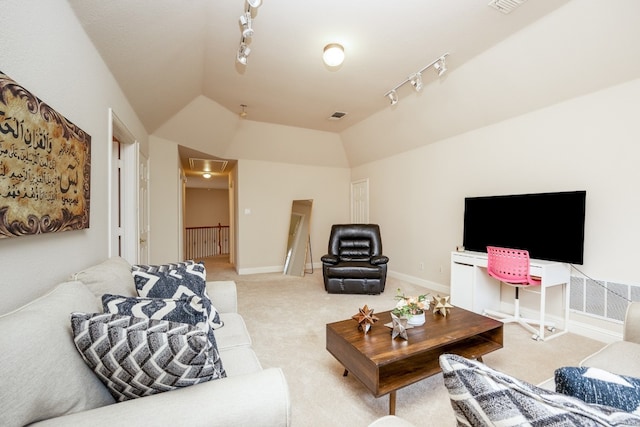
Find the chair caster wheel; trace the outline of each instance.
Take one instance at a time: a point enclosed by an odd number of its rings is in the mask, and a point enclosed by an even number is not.
[[[556,329],[555,327],[547,327],[547,329],[548,331],[553,333],[554,331],[555,333]]]
[[[536,334],[533,334],[532,337],[533,340],[536,341],[540,341],[542,340],[540,336]]]

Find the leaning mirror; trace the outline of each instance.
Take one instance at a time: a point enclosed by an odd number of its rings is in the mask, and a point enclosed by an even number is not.
[[[287,242],[287,247],[284,266],[284,273],[289,275],[304,276],[309,242],[310,224],[310,220],[313,200],[294,200],[292,204]]]

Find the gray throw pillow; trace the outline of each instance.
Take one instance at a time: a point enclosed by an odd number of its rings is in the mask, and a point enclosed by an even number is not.
[[[181,299],[164,299],[160,298],[128,297],[106,294],[102,296],[103,309],[105,313],[126,315],[145,319],[164,320],[189,324],[197,327],[207,334],[210,345],[211,357],[216,370],[216,376],[222,377],[226,376],[219,353],[214,333],[208,320],[210,305],[206,305],[201,297],[194,295]]]
[[[210,346],[207,335],[199,328],[188,324],[161,320],[153,320],[115,314],[101,314],[72,313],[71,320],[75,346],[87,364],[104,383],[118,402],[154,394],[196,384],[218,378],[209,350]]]
[[[211,326],[215,329],[224,326],[206,290],[206,270],[203,262],[188,261],[158,265],[132,265],[131,270],[138,295],[142,297],[177,299],[194,295],[200,296],[211,315],[209,319]]]

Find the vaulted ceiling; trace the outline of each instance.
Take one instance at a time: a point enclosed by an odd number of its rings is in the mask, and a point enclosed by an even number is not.
[[[246,105],[247,119],[332,132],[340,132],[390,105],[384,94],[413,73],[448,52],[447,65],[451,71],[528,25],[565,4],[569,0],[507,0],[521,5],[507,15],[487,5],[487,0],[435,0],[369,1],[325,0],[313,2],[297,0],[265,0],[261,7],[254,10],[253,24],[254,34],[250,41],[251,52],[246,67],[235,61],[241,34],[239,19],[246,7],[245,0],[68,0],[78,18],[117,80],[149,133],[153,132],[195,98],[204,95],[233,112],[241,112],[241,103]],[[339,42],[345,47],[346,59],[338,69],[326,68],[321,59],[323,47],[330,42]],[[438,78],[430,70],[424,73],[425,85],[433,83]],[[328,120],[329,116],[336,111],[348,113],[342,120]]]

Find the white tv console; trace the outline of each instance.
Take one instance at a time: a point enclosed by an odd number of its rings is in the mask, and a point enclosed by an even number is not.
[[[486,310],[500,311],[501,297],[500,293],[501,287],[500,282],[488,274],[486,270],[487,264],[487,254],[480,252],[464,251],[460,252],[454,251],[451,255],[451,275],[450,300],[453,305],[481,314]],[[569,303],[570,266],[566,263],[534,259],[530,259],[530,275],[541,278],[542,283],[539,288],[540,294],[540,314],[539,339],[544,340],[544,328],[546,297],[546,288],[553,286],[563,285],[564,321],[564,329],[548,338],[552,338],[567,332],[568,327]]]

